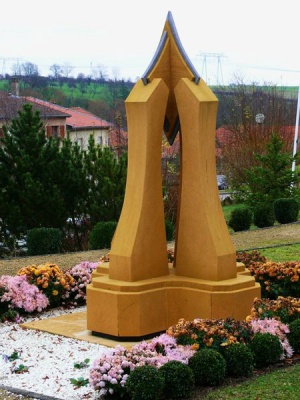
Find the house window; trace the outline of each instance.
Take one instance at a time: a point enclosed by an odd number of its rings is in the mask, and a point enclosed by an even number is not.
[[[82,151],[83,147],[83,138],[77,138],[76,140],[78,145]]]
[[[55,138],[59,137],[59,130],[58,128],[60,127],[56,126],[52,126],[52,136]]]
[[[97,144],[101,146],[103,146],[103,139],[101,134],[100,136],[98,136],[97,140]]]

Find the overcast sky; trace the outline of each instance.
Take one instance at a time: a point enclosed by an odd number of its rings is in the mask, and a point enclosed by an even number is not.
[[[54,64],[74,66],[71,75],[76,76],[81,72],[89,76],[93,68],[99,65],[105,66],[108,76],[113,77],[135,80],[143,74],[151,61],[160,39],[168,11],[171,11],[182,44],[193,64],[203,79],[209,84],[227,84],[236,82],[238,77],[249,83],[254,82],[259,84],[268,83],[279,85],[298,86],[300,82],[299,11],[296,0],[203,0],[86,0],[77,2],[69,0],[53,0],[46,2],[38,0],[8,0],[1,3],[0,44],[0,73],[12,73],[11,67],[12,63],[30,61],[38,66],[40,74],[46,76],[50,74],[49,67]]]

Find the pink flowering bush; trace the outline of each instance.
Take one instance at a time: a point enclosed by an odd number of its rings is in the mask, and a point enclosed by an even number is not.
[[[73,306],[77,306],[82,305],[86,303],[86,289],[87,285],[91,283],[92,277],[92,272],[96,269],[99,264],[98,262],[83,261],[79,264],[73,267],[66,271],[73,279],[73,285],[68,288],[65,292],[62,297],[62,304],[68,304]]]
[[[28,283],[26,276],[12,276],[4,275],[0,277],[0,295],[1,297],[0,301],[1,303],[0,310],[4,312],[10,309],[17,309],[24,312],[31,313],[35,311],[41,312],[44,309],[49,306],[49,301],[46,295],[45,295],[38,289],[36,285]]]
[[[158,368],[170,361],[175,360],[187,364],[189,359],[195,352],[191,346],[177,346],[175,338],[165,334],[154,338],[149,342],[143,341],[138,344],[133,346],[130,350],[126,350],[124,347],[118,346],[113,349],[108,353],[103,355],[102,358],[95,360],[90,371],[90,376],[89,380],[92,387],[99,392],[100,396],[113,397],[120,398],[126,394],[125,384],[130,372],[139,366],[149,365]]]
[[[273,318],[266,318],[264,319],[253,319],[250,323],[255,334],[256,333],[269,333],[279,338],[282,346],[283,351],[281,359],[287,358],[291,358],[293,355],[293,350],[289,343],[287,336],[288,332],[289,334],[289,329],[287,325]]]

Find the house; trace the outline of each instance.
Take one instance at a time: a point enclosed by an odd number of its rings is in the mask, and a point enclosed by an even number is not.
[[[44,123],[46,132],[51,132],[51,135],[60,137],[64,138],[66,134],[67,126],[66,122],[68,117],[71,117],[66,111],[50,108],[42,104],[33,104],[33,109],[40,111],[40,116]],[[18,96],[0,90],[0,135],[3,135],[3,125],[9,126],[10,122],[14,119],[18,117],[18,111],[22,109],[25,103],[30,103],[27,98]]]
[[[12,88],[15,94],[0,91],[0,135],[3,134],[2,126],[7,125],[18,116],[18,111],[21,110],[24,104],[28,103],[32,104],[34,110],[38,110],[45,126],[45,134],[49,137],[57,137],[63,139],[68,136],[72,142],[77,142],[82,150],[86,150],[88,146],[88,141],[91,134],[95,139],[95,143],[103,147],[109,147],[115,150],[118,154],[125,147],[127,147],[127,135],[123,130],[85,110],[79,107],[66,108],[53,103],[29,96],[18,96],[18,87],[14,82]]]
[[[88,146],[88,142],[90,135],[93,135],[95,139],[95,143],[100,145],[102,147],[111,147],[111,143],[110,139],[111,133],[114,129],[114,125],[79,107],[66,108],[53,103],[42,100],[32,97],[26,97],[27,101],[38,106],[42,106],[46,107],[50,110],[61,112],[67,114],[66,123],[67,132],[69,137],[72,142],[77,142],[82,150],[86,150]],[[49,125],[47,131],[47,136],[52,136],[56,133]]]

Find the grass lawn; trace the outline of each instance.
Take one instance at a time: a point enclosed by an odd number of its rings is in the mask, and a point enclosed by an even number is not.
[[[294,245],[290,245],[271,248],[263,249],[264,250],[259,250],[261,254],[265,256],[268,260],[271,260],[276,262],[293,261],[300,261],[300,244],[296,244]],[[300,292],[299,295],[300,297]]]
[[[201,399],[208,400],[224,400],[228,399],[245,400],[299,400],[300,384],[299,378],[300,370],[300,366],[299,364],[261,375],[257,377],[248,379],[243,382],[220,388],[221,389],[215,389],[204,397]]]

